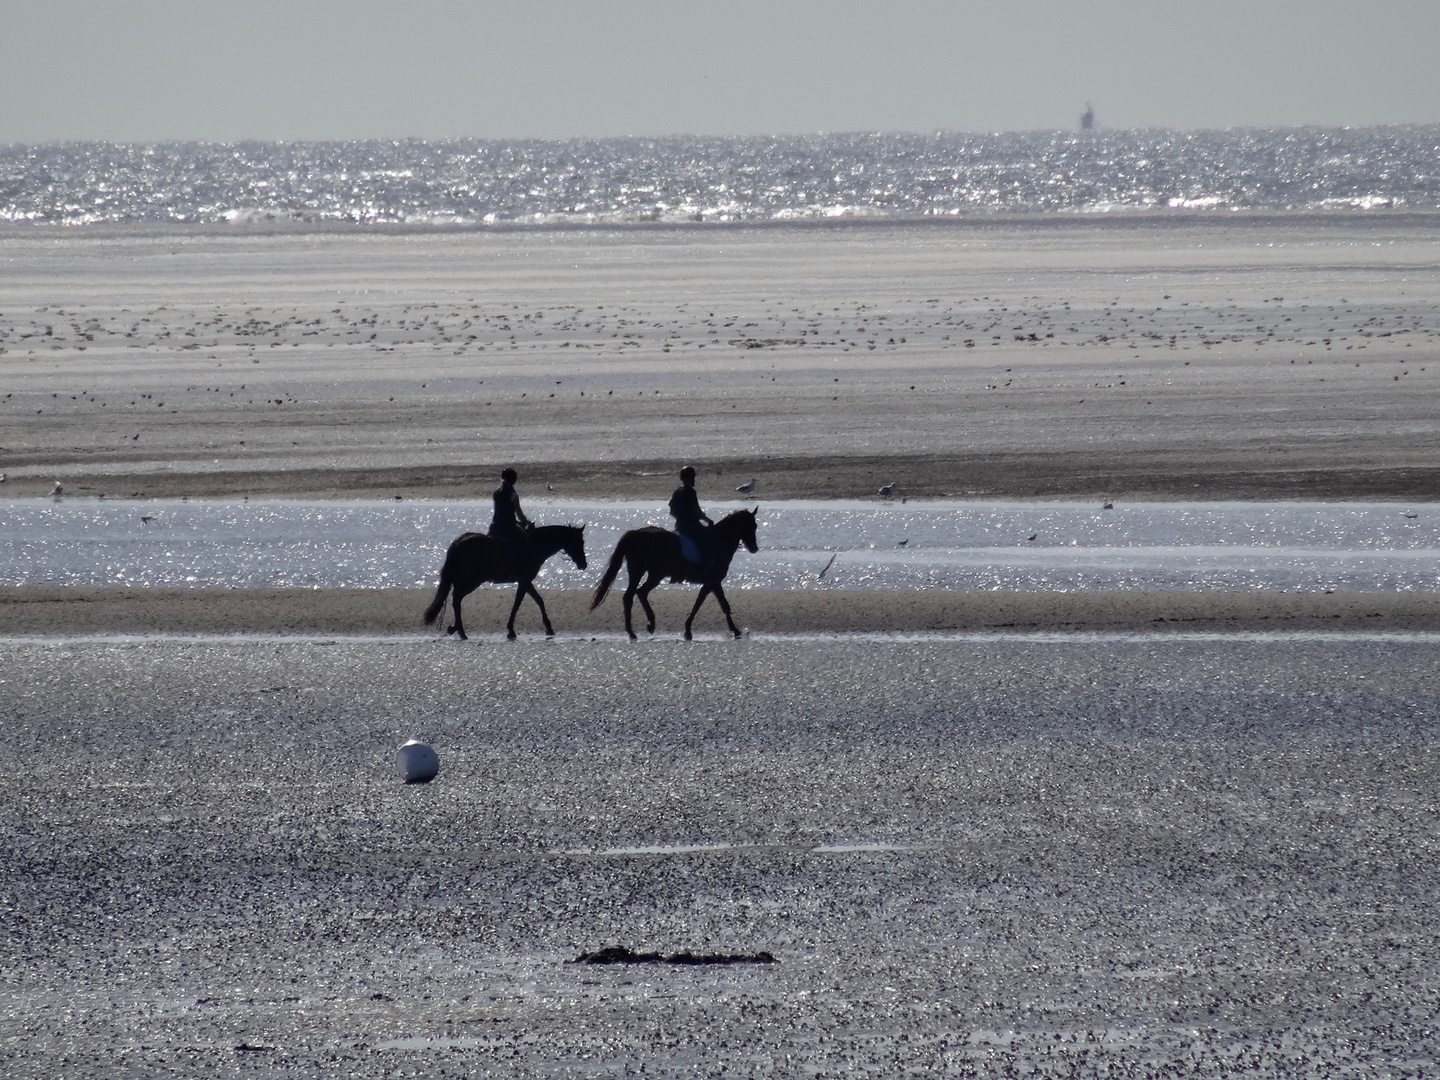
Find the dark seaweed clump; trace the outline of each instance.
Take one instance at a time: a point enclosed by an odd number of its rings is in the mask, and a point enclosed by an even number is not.
[[[627,964],[667,964],[684,966],[750,964],[772,964],[778,962],[768,950],[750,954],[695,954],[687,951],[666,956],[658,952],[638,953],[624,946],[612,946],[593,952],[584,953],[569,962],[598,965]]]

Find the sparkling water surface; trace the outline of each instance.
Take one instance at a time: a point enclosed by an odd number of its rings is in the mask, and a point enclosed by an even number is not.
[[[1391,127],[928,134],[837,133],[794,136],[619,138],[556,142],[455,140],[119,144],[91,142],[0,146],[0,221],[65,223],[326,221],[438,224],[687,222],[950,216],[1004,212],[1099,212],[1119,210],[1353,210],[1440,207],[1440,125]]]
[[[759,554],[737,553],[729,581],[741,588],[855,589],[1274,589],[1380,591],[1440,591],[1440,503],[1132,503],[1106,510],[1094,502],[979,502],[767,501],[761,505]],[[447,545],[463,531],[482,529],[489,520],[489,502],[0,500],[0,584],[268,587],[421,587],[435,584]],[[579,571],[561,554],[547,564],[539,581],[548,588],[588,588],[595,582],[623,530],[669,521],[659,502],[604,503],[526,500],[530,516],[540,523],[585,523],[589,570]],[[707,508],[715,518],[743,504],[711,503]]]

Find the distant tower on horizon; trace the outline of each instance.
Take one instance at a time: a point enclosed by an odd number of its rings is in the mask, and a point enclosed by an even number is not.
[[[1086,111],[1082,115],[1080,119],[1081,129],[1088,132],[1094,128],[1095,116],[1093,106],[1087,101]]]

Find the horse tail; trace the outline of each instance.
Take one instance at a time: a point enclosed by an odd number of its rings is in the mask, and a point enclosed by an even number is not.
[[[602,603],[615,580],[623,562],[629,551],[630,534],[627,533],[620,539],[605,571],[595,589],[590,606],[590,610],[595,610]]]
[[[434,624],[444,605],[447,597],[452,587],[453,574],[451,562],[452,554],[448,552],[441,571],[439,584],[434,597],[424,614],[424,624],[428,626]]]

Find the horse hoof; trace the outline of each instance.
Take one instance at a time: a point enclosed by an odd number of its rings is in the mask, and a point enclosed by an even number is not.
[[[463,631],[458,634],[459,640],[468,641],[468,636]]]
[[[555,631],[551,628],[547,627],[545,631],[545,636],[548,638],[553,638],[555,635]]]
[[[512,641],[517,640],[517,634],[513,631],[509,631],[506,636],[508,640]]]
[[[633,632],[628,632],[628,636],[632,642],[638,641],[637,635]]]
[[[693,640],[691,631],[687,629],[684,633],[684,640],[689,641]]]
[[[453,624],[447,628],[445,632],[447,636],[454,635],[456,632],[456,628]]]

